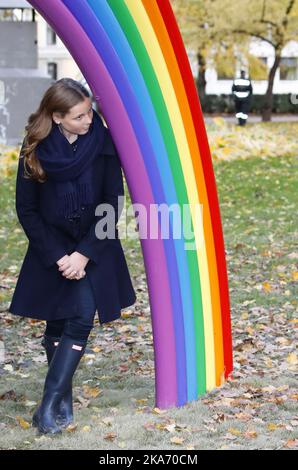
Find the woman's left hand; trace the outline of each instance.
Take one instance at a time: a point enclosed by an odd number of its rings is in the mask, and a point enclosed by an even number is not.
[[[59,267],[59,271],[61,271],[62,275],[68,279],[75,279],[77,280],[81,278],[86,274],[85,272],[85,268],[89,260],[90,259],[80,253],[75,251],[70,255],[69,255],[67,260]]]

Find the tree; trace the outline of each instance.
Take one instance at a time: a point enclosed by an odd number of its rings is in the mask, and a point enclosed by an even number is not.
[[[238,24],[236,23],[233,28],[234,33],[260,39],[270,44],[274,50],[274,61],[272,66],[268,72],[268,83],[262,116],[264,121],[270,121],[272,112],[273,96],[273,85],[276,72],[280,64],[282,51],[288,42],[292,40],[297,40],[298,36],[298,5],[297,0],[273,0],[260,2],[256,0],[246,0],[242,2],[241,8],[245,15],[246,20],[241,24],[238,18]]]
[[[229,44],[225,44],[221,29],[218,24],[218,12],[217,7],[218,1],[212,0],[171,0],[171,4],[177,20],[184,42],[188,48],[195,50],[197,55],[198,69],[197,86],[201,102],[203,105],[206,95],[206,76],[207,60],[211,60],[220,49],[229,49]]]
[[[235,0],[171,0],[172,5],[184,40],[186,45],[196,49],[199,63],[199,76],[198,80],[199,94],[204,96],[203,90],[206,84],[205,74],[206,62],[210,58],[219,69],[227,70],[227,73],[235,72],[235,63],[240,56],[246,59],[255,72],[257,76],[264,71],[264,67],[257,58],[252,57],[249,51],[249,45],[252,38],[256,38],[270,44],[274,51],[274,63],[268,71],[268,84],[265,97],[265,103],[263,113],[263,121],[271,120],[273,97],[273,87],[275,75],[280,64],[282,51],[289,41],[298,39],[298,0],[244,0],[240,2]]]

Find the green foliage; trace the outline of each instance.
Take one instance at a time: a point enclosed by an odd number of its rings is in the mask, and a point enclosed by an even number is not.
[[[248,53],[247,56],[248,61],[249,75],[251,80],[267,80],[268,76],[268,68],[267,66],[260,58]]]

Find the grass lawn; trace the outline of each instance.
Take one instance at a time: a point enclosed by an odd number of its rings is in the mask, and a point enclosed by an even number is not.
[[[208,134],[214,157],[213,161],[219,196],[226,250],[233,329],[234,376],[220,388],[183,407],[162,411],[154,408],[154,362],[149,303],[141,249],[139,240],[122,240],[138,300],[133,307],[123,310],[123,318],[101,327],[97,325],[92,332],[87,351],[74,378],[74,391],[75,425],[58,437],[38,436],[30,424],[31,416],[41,396],[47,366],[44,351],[40,343],[45,323],[8,315],[7,310],[27,244],[25,236],[17,220],[14,207],[15,163],[11,154],[6,163],[5,155],[0,155],[1,184],[0,263],[0,339],[5,348],[4,361],[0,362],[0,449],[253,449],[293,449],[298,447],[297,428],[298,423],[296,370],[298,361],[295,346],[295,331],[297,327],[298,235],[297,213],[298,209],[298,150],[289,140],[294,139],[293,124],[270,124],[260,129],[260,124],[252,124],[243,130],[219,122],[208,126]],[[248,152],[242,141],[252,142],[254,138],[257,145]],[[266,156],[258,143],[262,138],[268,142]],[[279,150],[271,153],[272,141],[277,138]],[[232,143],[241,142],[241,152]],[[289,149],[282,146],[281,139],[288,144]],[[130,195],[126,187],[127,205]],[[240,132],[245,132],[245,139],[241,139]],[[220,154],[225,145],[228,150]]]

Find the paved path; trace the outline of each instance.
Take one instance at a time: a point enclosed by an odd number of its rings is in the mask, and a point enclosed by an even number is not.
[[[298,122],[298,114],[283,114],[279,115],[272,115],[271,120],[274,122]],[[227,122],[237,122],[237,120],[234,116],[229,114],[229,115],[220,114],[216,115],[204,114],[204,119],[206,123],[211,122],[214,117],[220,117],[224,118]],[[261,122],[262,120],[261,116],[257,115],[249,114],[248,121],[249,122]]]

